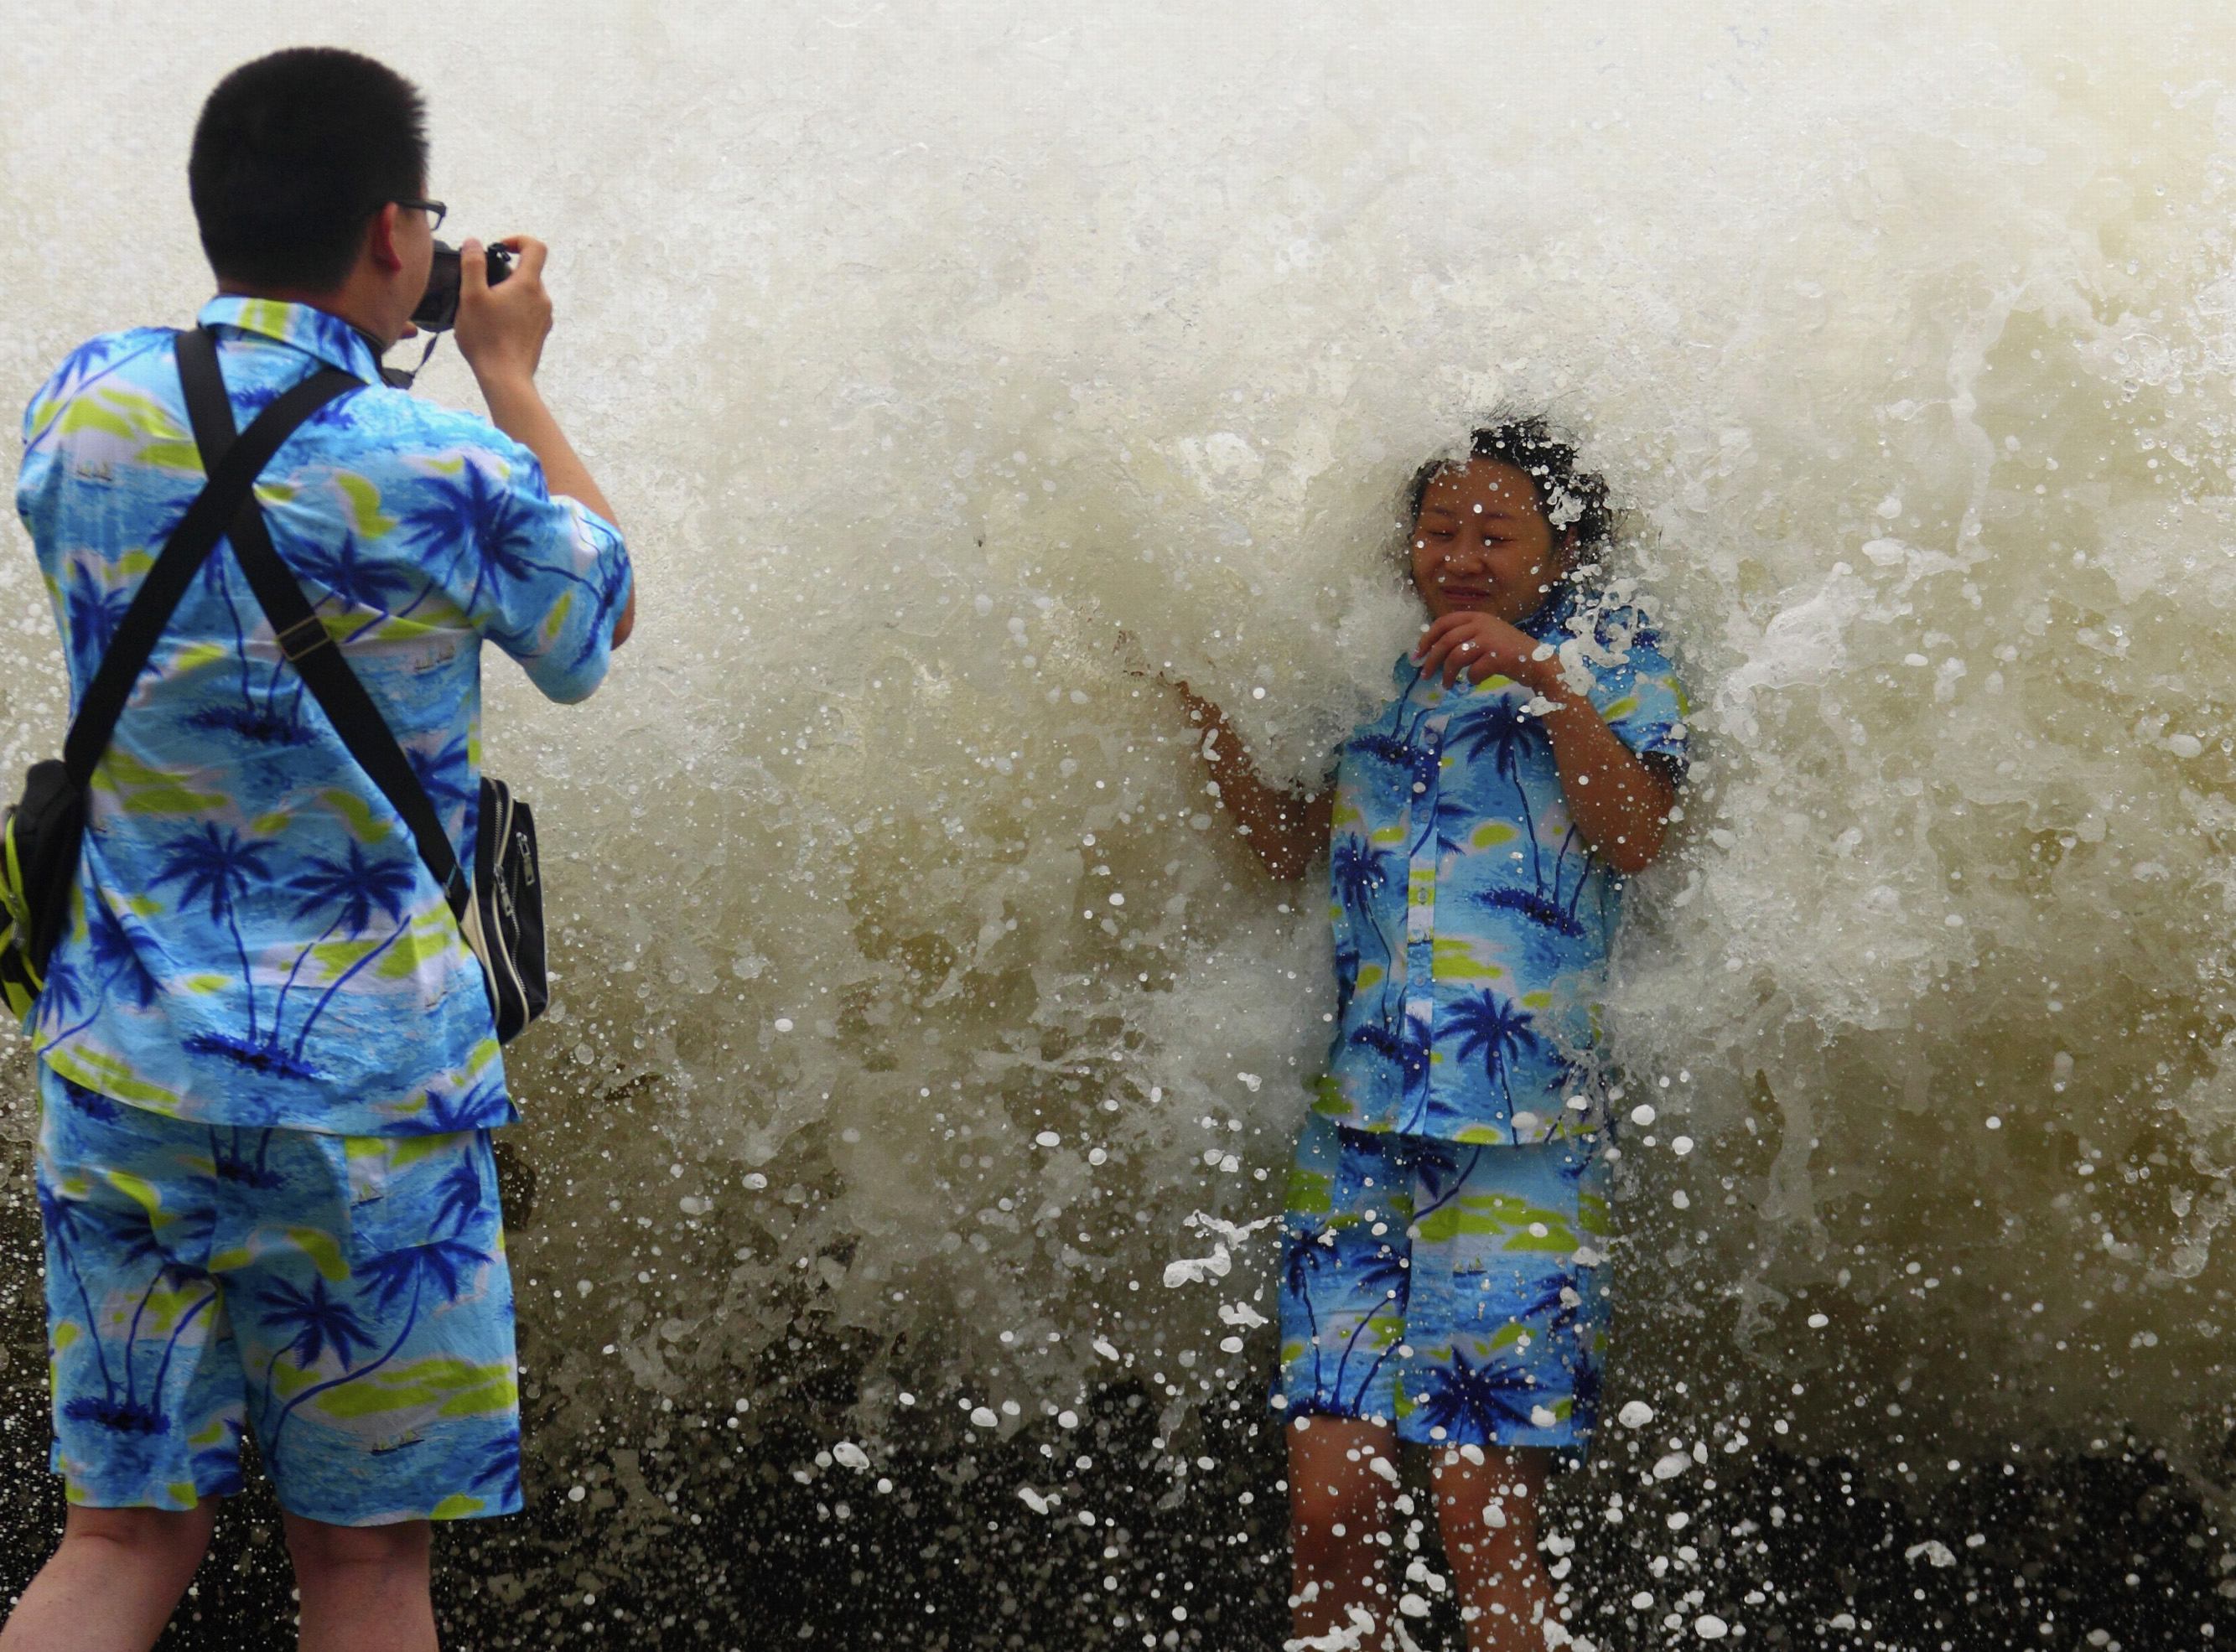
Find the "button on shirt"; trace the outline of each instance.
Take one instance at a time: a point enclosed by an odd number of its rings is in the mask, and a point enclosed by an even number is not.
[[[227,542],[221,541],[174,612],[95,771],[73,911],[28,1026],[43,1059],[64,1078],[115,1099],[190,1120],[360,1135],[404,1134],[499,1124],[514,1118],[482,973],[398,815],[352,758],[279,648]],[[223,297],[205,308],[240,427],[292,384],[329,365],[369,384],[315,414],[282,445],[256,487],[274,543],[410,758],[465,865],[471,866],[479,787],[480,645],[494,641],[554,700],[580,700],[598,685],[632,575],[620,533],[577,502],[550,496],[535,456],[478,418],[433,407],[381,384],[372,346],[343,320],[306,305]],[[17,502],[57,616],[76,705],[146,572],[206,480],[186,411],[169,329],[105,335],[76,350],[30,404]]]
[[[1608,953],[1619,921],[1622,880],[1595,855],[1571,818],[1534,692],[1500,676],[1447,689],[1401,659],[1395,701],[1345,742],[1338,770],[1331,866],[1338,1027],[1316,1109],[1347,1128],[1492,1144],[1528,1144],[1601,1127],[1605,1116],[1591,1058]],[[1670,665],[1635,609],[1614,609],[1582,619],[1573,598],[1555,603],[1523,629],[1561,647],[1564,665],[1589,674],[1589,700],[1628,749],[1681,765],[1685,753],[1684,700]]]

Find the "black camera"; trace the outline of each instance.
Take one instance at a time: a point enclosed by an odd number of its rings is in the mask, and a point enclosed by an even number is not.
[[[410,319],[420,331],[439,333],[454,328],[461,293],[462,255],[457,248],[437,239],[428,286]],[[514,269],[514,254],[501,246],[490,246],[484,250],[488,285],[494,287],[507,279]]]

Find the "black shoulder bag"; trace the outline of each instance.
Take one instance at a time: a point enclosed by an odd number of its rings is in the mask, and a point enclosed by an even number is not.
[[[482,968],[499,1040],[512,1039],[549,1006],[543,921],[533,815],[502,783],[484,776],[481,782],[474,868],[470,875],[460,865],[437,815],[405,754],[271,541],[260,503],[245,489],[228,531],[235,557],[273,630],[280,651],[299,672],[348,751],[401,816]],[[206,468],[228,465],[237,447],[233,418],[214,343],[206,331],[181,335],[178,357],[191,422]]]
[[[7,810],[0,831],[0,992],[18,1019],[29,1013],[44,986],[46,966],[67,919],[86,825],[88,787],[131,692],[181,598],[231,521],[246,505],[255,515],[252,485],[277,449],[304,420],[335,397],[362,387],[359,381],[339,370],[326,370],[290,389],[264,410],[217,464],[141,584],[89,685],[67,735],[62,758],[40,761],[29,769],[20,800]]]

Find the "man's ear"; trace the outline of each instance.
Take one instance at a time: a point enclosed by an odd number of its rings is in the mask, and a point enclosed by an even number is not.
[[[384,271],[392,272],[402,270],[403,259],[397,245],[395,230],[400,208],[391,201],[383,205],[369,225],[367,250],[375,265]]]

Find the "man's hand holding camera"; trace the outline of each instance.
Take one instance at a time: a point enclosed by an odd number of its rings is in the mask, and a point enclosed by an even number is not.
[[[511,276],[500,285],[490,285],[483,244],[470,238],[460,249],[460,285],[456,326],[457,344],[487,395],[493,379],[532,382],[553,323],[553,305],[541,275],[549,255],[546,244],[531,237],[514,235],[496,244],[515,258]]]

